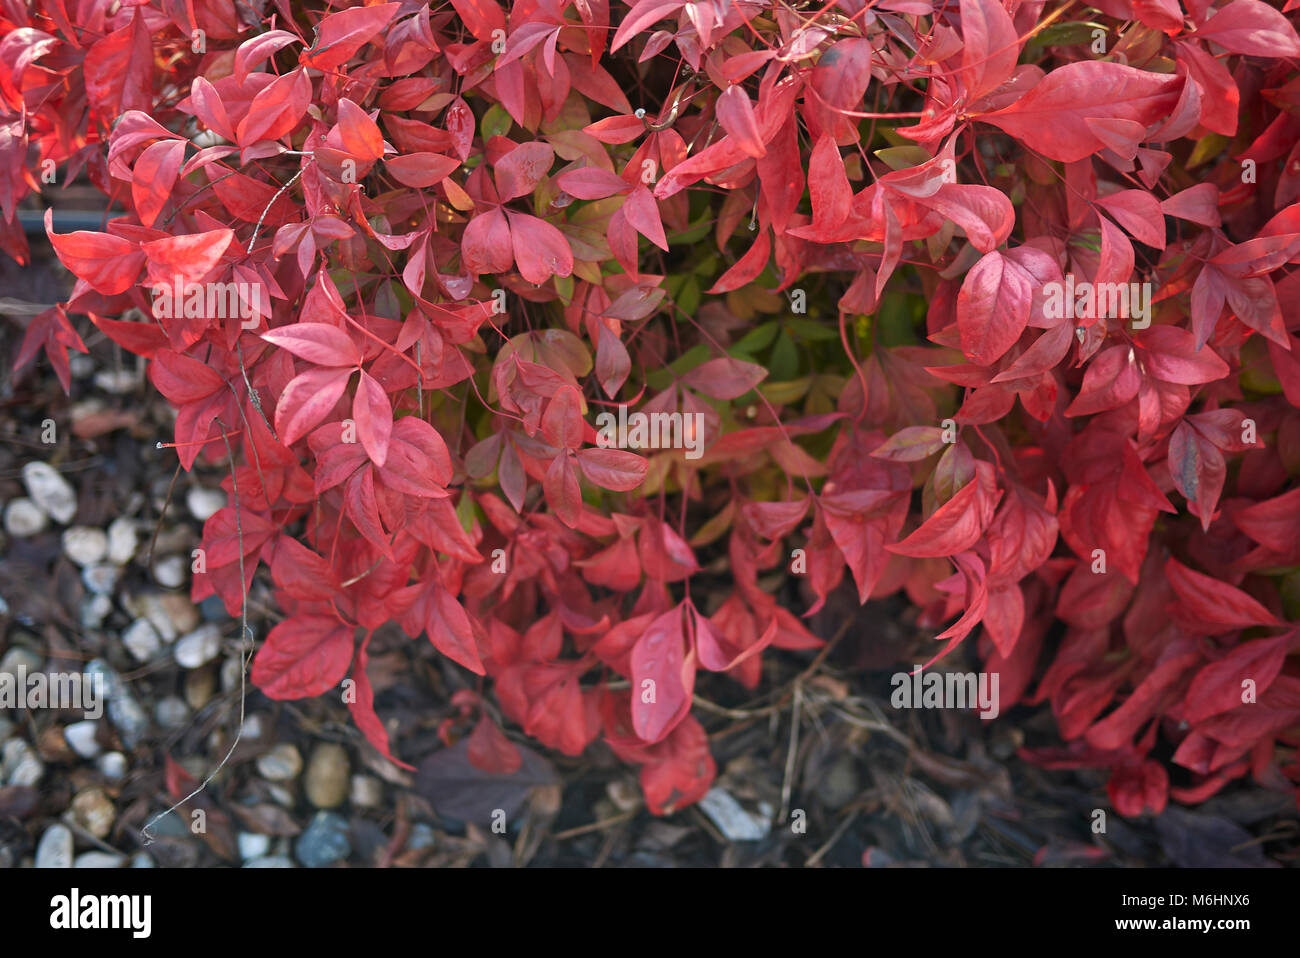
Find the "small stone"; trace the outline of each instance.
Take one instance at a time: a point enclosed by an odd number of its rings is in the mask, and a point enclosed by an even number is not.
[[[406,844],[407,850],[416,850],[433,847],[436,841],[436,834],[434,830],[429,824],[421,822],[413,825]]]
[[[89,833],[97,838],[105,838],[111,830],[116,816],[116,812],[112,802],[101,789],[91,788],[74,795],[70,808],[74,820]]]
[[[100,851],[89,851],[77,856],[73,864],[73,868],[121,868],[129,861],[125,855],[108,853]]]
[[[97,388],[114,395],[124,395],[134,391],[139,383],[139,377],[136,371],[128,369],[116,369],[112,370],[101,370],[95,373],[92,381]]]
[[[76,564],[83,567],[99,563],[107,556],[108,538],[103,530],[89,526],[72,526],[64,531],[62,538],[63,549],[68,558]]]
[[[120,752],[113,751],[102,755],[97,760],[96,765],[102,775],[113,781],[118,781],[125,777],[127,766],[126,757]]]
[[[79,380],[91,376],[95,370],[96,364],[94,358],[86,354],[75,353],[70,356],[69,369],[72,377]]]
[[[25,464],[23,468],[23,480],[32,501],[49,517],[62,524],[68,524],[77,512],[77,500],[73,488],[63,476],[46,463],[36,461]]]
[[[78,612],[83,629],[90,631],[99,629],[112,610],[112,602],[108,595],[100,594],[93,594],[83,598]]]
[[[180,666],[187,669],[196,669],[216,658],[220,652],[221,640],[221,629],[213,624],[206,624],[178,640],[174,649],[174,656]]]
[[[74,859],[73,838],[72,832],[65,825],[56,824],[49,827],[42,836],[38,844],[35,855],[35,868],[59,868],[64,869],[72,867]]]
[[[107,551],[108,562],[118,565],[126,565],[134,556],[138,547],[138,534],[136,521],[125,517],[119,517],[111,522],[107,529],[108,546]]]
[[[137,619],[124,630],[121,637],[124,645],[134,658],[139,662],[147,662],[158,652],[161,647],[160,636],[152,623],[147,619]]]
[[[257,759],[257,768],[262,777],[270,781],[280,782],[293,780],[302,772],[303,762],[299,751],[293,744],[282,744],[276,746]]]
[[[210,702],[215,689],[215,673],[210,667],[186,672],[184,686],[184,697],[189,706],[196,711],[200,710]]]
[[[0,660],[0,673],[8,673],[16,677],[21,671],[25,671],[28,675],[41,670],[44,660],[40,655],[27,648],[20,646],[14,646],[8,650]]]
[[[128,749],[133,749],[147,732],[149,725],[148,717],[117,673],[113,671],[103,659],[96,659],[87,664],[85,672],[87,679],[92,682],[100,681],[108,702],[108,716]]]
[[[44,764],[36,753],[24,739],[16,738],[6,741],[0,753],[0,770],[5,784],[13,786],[36,786],[44,775]]]
[[[202,617],[206,622],[224,623],[232,618],[227,611],[223,600],[217,595],[212,595],[201,601],[199,605],[199,610]]]
[[[225,659],[222,663],[220,671],[221,684],[224,691],[229,692],[240,690],[241,682],[242,664],[238,656]]]
[[[91,759],[100,754],[101,748],[96,739],[98,728],[98,722],[93,720],[85,720],[68,725],[64,728],[63,733],[65,740],[71,749],[78,755],[84,758]]]
[[[237,837],[237,843],[240,856],[242,860],[256,859],[267,855],[271,847],[271,837],[266,835],[246,832],[240,832]]]
[[[699,802],[700,809],[718,828],[728,840],[733,842],[758,840],[764,838],[770,830],[770,823],[764,820],[760,820],[749,814],[725,789],[715,786]]]
[[[185,583],[186,565],[184,559],[176,554],[162,558],[155,562],[153,568],[153,575],[158,584],[168,588],[179,588]]]
[[[222,489],[211,489],[198,486],[191,486],[186,495],[186,505],[193,516],[203,523],[227,504],[227,495]]]
[[[351,778],[349,799],[352,805],[359,808],[376,808],[381,804],[383,796],[382,784],[378,779],[371,776],[359,775],[353,775]]]
[[[82,580],[88,591],[97,596],[108,596],[113,593],[121,573],[120,567],[107,563],[98,563],[83,568],[82,575]]]
[[[178,637],[195,629],[199,623],[198,611],[185,595],[178,593],[153,593],[140,598],[139,609],[141,615],[149,620],[164,642],[170,643],[175,641]]]
[[[130,858],[130,868],[155,868],[157,866],[152,857],[147,853],[143,851],[138,851]]]
[[[256,740],[262,737],[263,730],[262,719],[260,715],[254,714],[246,717],[244,721],[241,725],[241,734],[242,738]]]
[[[320,743],[313,751],[308,764],[304,783],[307,797],[313,806],[320,809],[328,809],[340,806],[349,794],[349,761],[347,752],[342,745],[334,743]]]
[[[30,498],[22,497],[11,500],[5,508],[4,517],[4,527],[7,534],[15,538],[27,538],[38,534],[46,528],[48,520],[46,515]]]
[[[155,706],[155,719],[162,728],[170,730],[178,729],[186,725],[189,719],[189,709],[186,703],[181,698],[174,696],[168,696],[158,701]]]
[[[351,852],[347,821],[336,813],[323,811],[317,813],[295,843],[295,854],[299,862],[306,867],[316,868],[325,867],[346,859]]]
[[[273,857],[263,857],[250,859],[245,862],[243,867],[248,868],[291,868],[296,867],[290,858],[282,856],[275,856]]]

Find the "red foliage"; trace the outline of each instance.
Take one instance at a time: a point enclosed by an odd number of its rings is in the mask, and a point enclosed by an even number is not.
[[[987,669],[1001,672],[1002,704],[1050,701],[1067,746],[1031,754],[1045,764],[1109,766],[1111,801],[1123,815],[1205,797],[1246,773],[1270,788],[1300,779],[1288,749],[1300,740],[1300,541],[1300,365],[1294,357],[1300,253],[1300,41],[1287,13],[1258,0],[1105,0],[1100,29],[1043,0],[841,0],[797,13],[787,5],[644,0],[612,12],[606,0],[453,0],[454,12],[407,0],[324,11],[317,5],[40,0],[0,8],[0,246],[20,259],[27,251],[14,211],[50,160],[67,178],[83,172],[128,214],[99,231],[50,236],[78,283],[67,304],[33,321],[19,365],[43,346],[67,386],[67,347],[83,348],[65,314],[84,314],[123,348],[150,357],[154,384],[178,408],[175,441],[183,466],[237,448],[237,503],[208,520],[195,599],[216,593],[237,614],[247,582],[266,563],[286,617],[260,647],[252,678],[271,697],[317,695],[353,675],[357,724],[387,753],[364,668],[368,636],[391,621],[493,684],[504,715],[543,743],[573,756],[600,736],[641,770],[649,805],[658,813],[700,798],[715,774],[705,732],[689,711],[698,669],[757,685],[763,648],[810,649],[819,642],[769,591],[767,571],[787,567],[818,609],[849,572],[860,601],[904,590],[938,634],[937,657],[974,634]],[[607,449],[588,418],[612,399],[647,413],[686,413],[685,449]],[[484,714],[470,732],[474,760],[509,769],[519,755]],[[713,559],[726,560],[732,589],[709,615],[689,585]],[[1175,777],[1150,756],[1159,740],[1174,749]]]

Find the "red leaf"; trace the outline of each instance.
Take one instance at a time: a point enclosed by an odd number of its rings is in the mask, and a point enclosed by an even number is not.
[[[648,470],[648,463],[644,458],[623,450],[611,449],[581,449],[577,454],[577,459],[585,476],[595,484],[603,488],[616,491],[629,491],[641,485]]]
[[[632,689],[632,724],[636,734],[646,743],[662,741],[689,712],[695,677],[695,652],[687,651],[683,625],[683,606],[679,604],[653,620],[633,648],[630,658]]]
[[[541,284],[554,277],[564,277],[572,274],[574,265],[573,253],[565,236],[554,226],[543,220],[533,216],[506,211],[510,232],[514,260],[521,276],[530,283]]]
[[[47,209],[45,215],[46,233],[61,262],[76,276],[104,295],[115,295],[125,292],[133,285],[146,258],[136,244],[115,235],[86,231],[76,231],[65,234],[55,234],[52,229],[53,209]]]
[[[1220,580],[1192,570],[1171,558],[1165,565],[1166,576],[1179,601],[1174,607],[1176,616],[1185,627],[1200,634],[1215,635],[1255,626],[1272,626],[1283,624],[1256,600],[1240,590]]]
[[[715,399],[724,400],[737,399],[752,389],[768,375],[768,371],[759,365],[730,357],[719,357],[702,363],[683,376],[680,382]]]
[[[1034,287],[1030,274],[1018,264],[993,251],[986,254],[967,274],[957,298],[957,318],[963,352],[977,365],[988,366],[1004,355],[1019,338],[1028,322]]]
[[[348,61],[363,45],[382,31],[392,20],[400,8],[401,3],[386,3],[372,6],[355,7],[329,14],[317,25],[315,40],[311,48],[303,52],[299,60],[303,65],[324,71],[331,71]]]
[[[1094,121],[1125,121],[1138,127],[1137,133],[1170,115],[1178,101],[1185,78],[1146,72],[1116,63],[1086,60],[1067,64],[1051,71],[1014,104],[999,111],[981,115],[978,119],[996,126],[1034,150],[1056,161],[1075,162],[1112,145],[1097,132],[1104,128]]]
[[[362,370],[353,404],[353,415],[358,437],[368,456],[378,466],[384,466],[388,458],[390,437],[393,427],[392,408],[385,390],[372,376]]]
[[[315,615],[300,615],[291,617],[273,627],[254,659],[250,675],[251,681],[268,697],[281,700],[305,698],[322,694],[338,686],[351,664],[354,649],[353,629],[330,617]]]
[[[484,713],[476,724],[468,739],[467,757],[470,763],[479,769],[496,774],[511,775],[518,771],[522,763],[522,756],[517,746],[508,739],[494,721]]]
[[[260,335],[263,339],[287,350],[295,356],[317,365],[331,367],[354,367],[361,364],[362,355],[350,336],[338,327],[328,323],[300,322],[290,325],[270,330]]]
[[[351,376],[352,369],[321,368],[307,371],[295,378],[287,384],[276,405],[275,424],[280,441],[286,446],[290,446],[317,426],[332,409],[342,395]]]
[[[1245,680],[1253,681],[1254,704],[1279,674],[1285,661],[1288,648],[1294,637],[1294,633],[1271,638],[1257,639],[1239,644],[1221,659],[1202,668],[1193,678],[1187,690],[1184,717],[1186,721],[1195,724],[1211,716],[1230,711],[1244,704]]]

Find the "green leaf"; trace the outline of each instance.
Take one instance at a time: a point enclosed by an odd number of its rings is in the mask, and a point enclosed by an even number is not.
[[[780,328],[776,321],[768,321],[754,328],[733,345],[729,351],[733,355],[741,354],[739,358],[746,358],[751,357],[767,347],[776,336]]]

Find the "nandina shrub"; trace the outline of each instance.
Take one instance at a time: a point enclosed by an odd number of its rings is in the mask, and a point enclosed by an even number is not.
[[[51,166],[86,175],[127,212],[100,231],[49,236],[78,283],[68,302],[33,321],[17,364],[43,349],[67,386],[67,348],[83,348],[68,316],[81,315],[150,365],[153,382],[178,411],[174,442],[182,466],[234,453],[230,506],[208,520],[194,598],[219,595],[233,615],[264,564],[285,618],[262,639],[251,678],[271,698],[316,696],[354,679],[353,716],[372,744],[389,752],[365,670],[370,636],[391,621],[490,683],[502,713],[538,741],[573,756],[599,737],[641,770],[649,807],[662,813],[700,798],[715,773],[705,734],[690,709],[698,669],[757,686],[762,651],[819,646],[802,621],[842,585],[865,600],[904,591],[937,634],[936,659],[966,640],[1001,678],[1001,704],[1051,702],[1065,746],[1027,753],[1047,765],[1109,767],[1111,802],[1126,816],[1204,797],[1247,774],[1268,788],[1294,788],[1300,715],[1300,501],[1300,364],[1293,356],[1300,298],[1300,42],[1286,12],[1258,0],[1071,3],[903,0],[794,7],[782,3],[646,0],[611,10],[606,0],[368,4],[38,2],[2,9],[0,242],[25,255],[14,209]],[[509,770],[520,756],[471,693],[473,761]],[[793,576],[809,607],[777,600]]]

